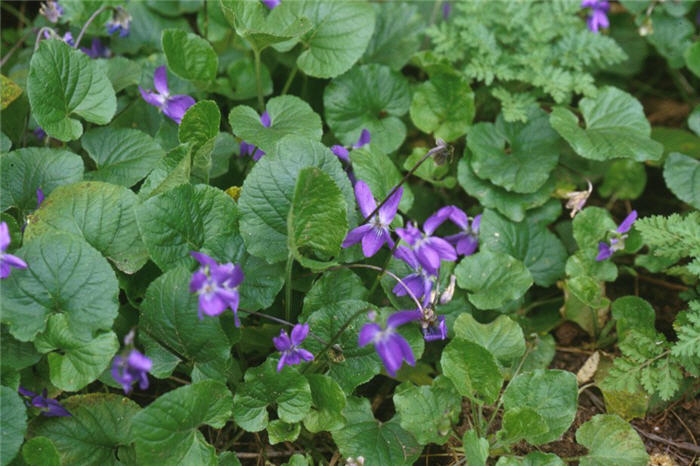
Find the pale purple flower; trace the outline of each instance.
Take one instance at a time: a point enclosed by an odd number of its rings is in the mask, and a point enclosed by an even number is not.
[[[258,161],[261,157],[265,155],[265,152],[258,148],[253,144],[249,144],[242,140],[240,144],[240,156],[247,155],[252,157],[254,161]],[[271,126],[272,122],[268,112],[264,111],[260,117],[260,121],[263,127],[268,128]]]
[[[192,276],[190,283],[190,292],[199,294],[198,318],[203,319],[203,313],[209,316],[216,316],[222,313],[229,307],[233,312],[236,326],[240,326],[238,315],[238,308],[240,297],[238,287],[244,279],[242,268],[237,264],[228,263],[219,265],[214,259],[203,253],[192,251],[191,255],[202,265]]]
[[[138,381],[140,390],[144,390],[148,388],[149,382],[147,374],[152,368],[152,360],[135,349],[131,349],[127,357],[117,356],[114,358],[111,370],[111,374],[115,381],[121,384],[123,389],[126,394],[130,393],[133,383]]]
[[[20,395],[27,398],[31,398],[31,400],[25,400],[27,406],[32,406],[41,409],[41,415],[48,417],[62,417],[71,416],[71,413],[69,412],[55,399],[47,397],[47,389],[43,390],[41,396],[20,386],[18,389]]]
[[[309,324],[295,324],[291,333],[291,339],[286,331],[282,329],[279,336],[273,338],[273,342],[277,350],[282,354],[277,366],[277,372],[281,371],[284,365],[290,366],[299,364],[303,361],[310,361],[314,359],[313,354],[307,350],[299,347],[303,341],[307,336],[309,332]]]
[[[271,10],[272,10],[276,7],[281,3],[281,0],[261,0],[264,5]]]
[[[362,347],[372,342],[384,365],[388,374],[392,376],[396,376],[396,372],[402,365],[404,360],[411,366],[415,366],[415,359],[409,343],[397,332],[398,327],[408,322],[420,320],[421,316],[420,311],[400,311],[393,314],[388,318],[386,328],[382,329],[377,323],[366,323],[359,332],[358,345]]]
[[[411,245],[417,259],[424,269],[430,274],[436,274],[440,266],[441,260],[452,261],[457,260],[457,255],[453,246],[446,240],[433,235],[434,231],[449,217],[449,211],[442,209],[427,219],[424,223],[422,232],[412,223],[408,223],[407,228],[397,228],[396,232],[405,242]]]
[[[118,31],[120,37],[126,37],[130,31],[130,25],[132,18],[130,14],[121,6],[117,6],[113,11],[113,15],[111,19],[107,21],[106,26],[109,36]]]
[[[590,8],[591,10],[587,18],[587,26],[589,30],[597,34],[600,28],[609,28],[609,21],[606,14],[610,8],[608,0],[582,0],[581,4],[581,8]]]
[[[602,261],[611,257],[615,251],[625,249],[624,241],[627,237],[626,233],[630,230],[632,225],[637,218],[637,213],[634,209],[623,221],[618,227],[615,232],[617,236],[610,239],[609,244],[605,242],[599,242],[598,248],[599,252],[596,258],[596,261]]]
[[[99,38],[93,38],[91,44],[90,48],[85,47],[81,47],[80,50],[93,59],[102,58],[106,58],[111,55],[110,50],[102,44]]]
[[[423,298],[423,304],[426,305],[429,301],[432,289],[436,280],[436,274],[432,274],[428,272],[422,267],[415,254],[415,252],[408,247],[403,245],[398,247],[394,253],[394,256],[402,260],[412,268],[414,272],[401,279],[403,283],[397,283],[392,292],[398,296],[405,296],[409,294],[406,288],[410,289],[411,293],[418,299]]]
[[[58,22],[59,18],[63,15],[64,11],[63,7],[59,5],[58,1],[49,0],[46,2],[41,4],[39,11],[39,13],[43,16],[50,22],[54,24]]]
[[[193,98],[187,95],[177,95],[171,96],[167,82],[167,72],[165,66],[159,66],[154,73],[154,85],[156,92],[150,90],[146,90],[139,86],[139,90],[144,100],[148,103],[162,110],[165,115],[174,121],[179,125],[185,113],[196,102]]]
[[[465,212],[455,206],[446,206],[437,211],[436,216],[441,218],[446,214],[448,219],[462,230],[460,233],[446,237],[445,240],[454,246],[457,254],[467,256],[473,254],[476,250],[478,246],[478,236],[481,218],[481,215],[478,215],[472,219],[471,224],[468,217]]]
[[[402,196],[403,188],[399,187],[388,199],[377,212],[368,222],[353,229],[348,233],[342,244],[343,249],[361,242],[363,253],[366,257],[372,257],[386,242],[392,249],[394,244],[390,234],[389,227],[397,212],[398,206]],[[369,187],[365,182],[360,180],[355,185],[355,194],[360,210],[365,218],[369,216],[376,208],[376,202]]]
[[[6,254],[5,251],[10,244],[11,240],[7,223],[3,221],[0,225],[0,279],[5,279],[10,275],[12,267],[19,269],[27,269],[27,264],[20,258],[11,254]]]

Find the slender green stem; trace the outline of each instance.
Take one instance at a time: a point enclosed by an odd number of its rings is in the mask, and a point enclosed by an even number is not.
[[[479,409],[476,403],[472,400],[470,402],[472,414],[473,425],[476,432],[477,436],[481,437],[481,421],[479,413]]]
[[[368,296],[372,296],[380,282],[381,279],[384,275],[387,269],[390,262],[391,258],[398,247],[399,242],[395,242],[395,243],[388,256],[384,264],[380,273],[376,277],[374,281],[372,286],[369,291]]]
[[[261,113],[264,111],[264,106],[263,93],[261,73],[261,52],[257,48],[253,48],[255,63],[256,82],[257,94],[258,106]]]
[[[289,89],[293,81],[298,70],[298,65],[295,65],[288,77],[285,83],[281,92],[281,95],[285,95]]]
[[[408,286],[396,275],[388,270],[369,264],[350,264],[348,265],[343,265],[330,268],[326,270],[336,270],[346,268],[366,268],[379,271],[386,274],[395,279],[398,283],[402,285],[411,299],[415,302],[417,308],[422,313],[424,312],[422,304],[420,302]]]
[[[294,261],[294,256],[290,253],[288,257],[286,269],[286,276],[285,299],[285,317],[287,321],[291,321],[292,291],[292,273]]]
[[[2,59],[0,62],[0,67],[4,66],[5,64],[18,48],[23,45],[25,41],[32,33],[36,32],[36,28],[31,28],[26,31],[22,38],[13,45],[13,46]]]
[[[207,0],[204,0],[203,11],[204,16],[203,27],[203,37],[208,40],[208,32],[209,20],[208,9]]]
[[[81,41],[87,29],[92,22],[103,12],[108,8],[112,8],[111,6],[103,5],[94,12],[89,18],[86,22],[81,29],[79,34],[76,40],[75,39],[75,44],[74,49],[78,49]]]
[[[337,341],[344,332],[350,325],[355,318],[362,314],[366,312],[368,308],[362,308],[354,313],[340,328],[333,336],[330,341],[326,344],[318,354],[321,355],[326,353]],[[302,374],[306,372],[307,368],[312,365],[306,365],[301,371]]]
[[[403,184],[423,163],[435,153],[445,149],[446,147],[444,143],[440,143],[435,147],[430,150],[407,172],[399,183],[394,187],[380,204],[363,220],[362,224],[367,223],[391,197]]]
[[[487,422],[485,433],[488,433],[489,430],[498,413],[499,409],[503,402],[503,394],[502,392],[491,416]],[[527,357],[533,348],[530,344],[528,346],[525,353],[522,357],[518,365],[511,378],[512,380],[518,375],[522,368]]]
[[[0,5],[1,8],[16,17],[20,21],[28,25],[32,22],[20,11],[16,8],[10,4],[6,2],[2,2]]]
[[[37,33],[37,36],[35,41],[34,50],[35,53],[38,49],[41,38],[43,35],[44,31],[52,31],[52,28],[48,27],[41,27]]]

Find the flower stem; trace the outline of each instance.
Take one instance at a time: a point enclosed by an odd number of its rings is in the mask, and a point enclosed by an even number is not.
[[[1,6],[3,10],[4,10],[16,17],[20,22],[30,25],[31,21],[19,10],[10,4],[6,2],[2,2]]]
[[[398,283],[402,285],[411,299],[416,303],[417,309],[424,313],[423,307],[420,302],[407,285],[396,275],[392,272],[383,268],[369,264],[351,264],[347,265],[343,265],[330,268],[327,270],[335,270],[345,268],[366,268],[379,271],[383,274],[386,274],[395,279]]]
[[[20,40],[16,42],[13,46],[2,59],[0,62],[0,67],[4,66],[5,64],[18,48],[23,45],[25,41],[32,33],[36,32],[36,28],[32,28],[27,30]]]
[[[254,47],[253,50],[255,62],[256,83],[258,106],[261,113],[264,111],[264,105],[262,84],[261,73],[261,53],[258,49]]]
[[[354,313],[347,321],[345,321],[338,331],[334,334],[330,341],[326,344],[318,354],[321,355],[325,354],[336,342],[344,332],[357,317],[362,314],[366,312],[368,308],[362,308]],[[312,365],[308,364],[301,371],[302,374],[306,372],[306,370]]]
[[[101,13],[107,9],[112,7],[105,5],[103,5],[94,12],[89,18],[86,22],[81,29],[79,34],[76,40],[75,39],[75,44],[74,48],[77,50],[86,31],[89,26]]]
[[[435,153],[445,149],[446,146],[443,144],[439,144],[427,152],[406,174],[402,179],[389,193],[379,205],[363,220],[361,224],[367,223],[370,219],[374,217],[379,210],[391,197],[402,185],[423,163]]]
[[[376,277],[374,281],[372,286],[369,291],[368,296],[372,296],[380,282],[381,279],[384,275],[387,269],[390,262],[391,258],[398,247],[399,242],[395,242],[395,243],[388,256],[383,266],[381,271]]]
[[[287,321],[291,320],[292,280],[292,273],[294,261],[295,260],[291,252],[288,257],[286,269],[286,276],[285,299],[285,317]]]
[[[283,87],[280,95],[285,95],[289,89],[289,88],[295,77],[298,70],[298,65],[295,65],[288,77]]]

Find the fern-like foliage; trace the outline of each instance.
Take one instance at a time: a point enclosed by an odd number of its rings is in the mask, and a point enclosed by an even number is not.
[[[447,22],[443,22],[429,29],[428,33],[433,40],[435,53],[463,71],[467,78],[482,81],[492,88],[493,95],[502,102],[504,118],[508,121],[526,121],[526,107],[531,104],[534,96],[548,96],[558,104],[568,103],[574,94],[593,95],[597,90],[591,73],[624,60],[626,55],[613,39],[602,34],[593,34],[586,29],[579,0],[551,0],[543,1],[521,0],[498,1],[488,0],[470,0],[456,3],[455,12]],[[523,99],[517,96],[522,93],[526,94]]]
[[[689,302],[689,309],[678,314],[674,323],[677,341],[670,342],[653,328],[638,328],[625,335],[618,344],[623,356],[615,360],[604,385],[610,389],[632,391],[640,384],[649,394],[657,394],[664,400],[668,400],[676,394],[686,376],[700,377],[700,300],[696,299]],[[697,283],[700,278],[700,212],[693,212],[684,216],[674,214],[668,217],[653,216],[640,219],[635,224],[649,250],[649,256],[639,256],[636,263],[656,272],[663,271],[670,275],[679,276],[691,283]],[[698,296],[692,290],[686,296]]]
[[[650,252],[653,256],[661,257],[675,262],[684,257],[700,258],[700,212],[693,212],[685,216],[674,214],[668,217],[658,216],[651,216],[638,220],[635,224],[636,229],[641,233],[645,244],[649,246]],[[693,269],[697,272],[700,268],[696,260]]]

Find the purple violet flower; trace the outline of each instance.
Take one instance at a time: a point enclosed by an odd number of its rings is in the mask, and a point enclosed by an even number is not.
[[[465,212],[455,206],[446,206],[437,211],[436,216],[441,217],[447,214],[448,219],[462,230],[460,233],[446,237],[445,240],[454,246],[457,254],[467,256],[473,254],[476,250],[478,246],[478,236],[481,218],[481,213],[473,218],[470,225],[469,219]]]
[[[451,211],[441,210],[427,219],[423,225],[423,233],[412,223],[408,223],[407,228],[397,228],[396,232],[405,242],[411,245],[419,262],[429,274],[436,274],[440,266],[441,260],[454,261],[458,258],[453,246],[446,240],[433,235],[434,231],[448,218]]]
[[[33,130],[33,134],[41,141],[42,141],[46,138],[47,134],[41,127],[37,127],[37,128]]]
[[[111,370],[111,374],[115,381],[121,384],[123,389],[126,394],[130,393],[133,383],[138,381],[140,390],[144,390],[148,388],[149,382],[147,374],[152,368],[152,360],[135,349],[132,349],[126,358],[122,356],[117,356],[114,358]]]
[[[7,254],[4,252],[10,244],[11,240],[7,223],[3,221],[0,225],[0,279],[5,279],[10,275],[12,267],[19,269],[27,269],[27,263],[18,257],[11,254]]]
[[[41,188],[37,188],[36,192],[37,198],[37,205],[36,209],[38,209],[45,198],[45,196],[42,189]]]
[[[386,242],[392,249],[394,244],[390,234],[389,227],[397,212],[398,206],[402,196],[403,188],[399,187],[388,199],[375,215],[368,222],[353,229],[348,233],[342,244],[343,249],[349,247],[361,241],[363,253],[366,257],[372,257]],[[360,180],[355,185],[355,194],[360,210],[365,218],[369,216],[376,208],[376,202],[369,187],[365,182]]]
[[[143,99],[148,103],[162,110],[165,115],[179,125],[185,113],[196,102],[193,98],[187,95],[177,95],[171,96],[167,82],[167,72],[165,66],[159,66],[154,73],[154,85],[156,92],[149,90],[145,90],[140,86],[138,87]]]
[[[599,252],[596,258],[596,261],[602,261],[611,257],[615,251],[624,249],[625,245],[624,241],[627,237],[626,233],[630,230],[632,225],[637,218],[637,213],[634,209],[622,222],[615,231],[615,237],[610,239],[609,244],[605,242],[599,242],[598,248]]]
[[[279,336],[273,338],[273,342],[277,350],[282,354],[277,366],[277,372],[281,371],[284,365],[290,366],[299,364],[303,361],[310,361],[314,359],[313,353],[299,347],[303,341],[307,336],[309,332],[309,324],[295,324],[291,333],[291,339],[286,331],[282,329]]]
[[[125,37],[129,34],[130,30],[130,25],[132,18],[130,14],[121,6],[117,6],[114,10],[113,15],[111,19],[107,21],[106,26],[108,34],[112,35],[113,33],[118,31],[120,37]]]
[[[425,341],[445,340],[447,337],[447,328],[444,314],[435,318],[425,325],[424,325],[422,329],[424,336]]]
[[[261,0],[264,5],[271,10],[272,10],[276,7],[281,3],[281,0]]]
[[[351,162],[349,156],[349,151],[346,147],[339,145],[333,145],[330,150],[342,161],[348,164]],[[371,142],[371,135],[368,129],[362,129],[360,136],[357,141],[352,147],[352,149],[357,149],[363,147]]]
[[[404,360],[411,366],[415,366],[415,359],[410,346],[406,340],[396,331],[398,327],[408,322],[420,320],[421,316],[421,312],[413,310],[414,311],[400,311],[393,314],[387,319],[387,324],[385,330],[375,323],[368,323],[363,326],[359,333],[358,344],[361,348],[369,343],[373,343],[378,354],[382,360],[388,374],[392,376],[396,376],[396,372],[402,365]]]
[[[452,5],[450,1],[445,1],[442,6],[442,12],[443,20],[448,20],[452,10]]]
[[[209,316],[216,316],[222,313],[229,307],[233,312],[236,326],[240,327],[240,322],[237,314],[240,297],[238,287],[245,277],[240,265],[231,263],[219,264],[212,258],[205,254],[193,251],[190,254],[202,265],[192,276],[190,283],[190,292],[199,294],[198,318],[203,319],[203,313]]]
[[[255,145],[247,143],[242,140],[240,144],[240,156],[249,155],[247,156],[252,156],[253,160],[257,162],[261,157],[265,155],[265,152],[255,146]],[[263,127],[268,128],[271,126],[271,119],[268,112],[264,111],[260,117],[260,121]]]
[[[41,415],[48,417],[62,417],[71,416],[71,413],[69,412],[55,399],[47,397],[47,389],[43,390],[41,396],[20,386],[18,389],[19,394],[24,397],[31,398],[31,401],[25,400],[27,406],[32,406],[41,409]]]
[[[398,247],[393,255],[405,262],[415,271],[402,279],[403,285],[398,282],[392,291],[396,296],[404,296],[408,294],[406,286],[417,299],[423,298],[423,305],[427,305],[436,279],[436,275],[428,273],[421,265],[412,249],[403,245]]]
[[[108,58],[111,54],[110,50],[102,44],[99,38],[93,38],[91,44],[90,48],[85,47],[81,47],[80,50],[93,59],[102,58]]]
[[[39,14],[43,16],[50,22],[54,24],[58,22],[59,18],[63,15],[64,11],[63,7],[59,5],[58,1],[48,0],[48,1],[40,4]]]
[[[610,8],[608,0],[582,0],[581,4],[581,8],[592,8],[587,18],[587,26],[589,30],[597,34],[600,28],[609,28],[609,21],[606,14]]]

